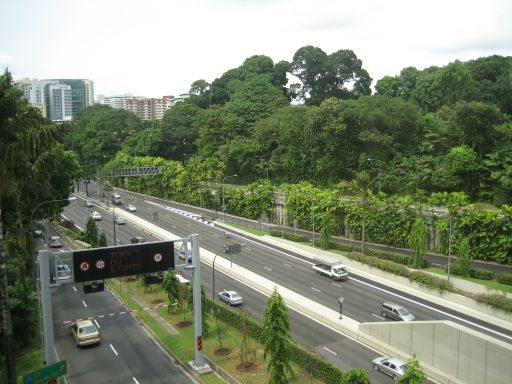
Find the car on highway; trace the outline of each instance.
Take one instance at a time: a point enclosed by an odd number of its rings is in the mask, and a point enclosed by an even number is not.
[[[185,285],[190,285],[190,280],[189,280],[183,276],[179,274],[176,274],[176,277],[179,283]]]
[[[72,278],[70,267],[66,264],[58,264],[57,267],[57,279],[60,280],[67,280]]]
[[[388,302],[384,302],[381,307],[381,313],[384,318],[389,318],[394,320],[403,321],[415,321],[415,316],[409,312],[406,308],[400,305],[394,303]]]
[[[403,376],[407,368],[407,364],[398,359],[394,358],[388,358],[383,356],[381,357],[375,358],[372,362],[374,370],[383,372],[391,377],[395,380]]]
[[[126,224],[126,222],[127,222],[125,218],[121,216],[115,216],[114,219],[115,224],[120,225]]]
[[[58,236],[53,236],[49,238],[50,247],[53,248],[58,248],[62,247],[62,241],[60,237]]]
[[[94,205],[92,201],[88,200],[86,200],[84,204],[86,207],[93,207]]]
[[[132,204],[128,204],[126,208],[129,212],[135,212],[137,210],[136,206]]]
[[[228,291],[229,290],[224,290],[218,293],[218,298],[226,303],[231,306],[239,305],[243,304],[243,299],[237,292],[232,290]]]
[[[70,327],[70,334],[74,339],[76,347],[80,347],[93,344],[97,344],[101,342],[101,335],[97,328],[91,320],[80,320],[72,323]]]
[[[190,249],[181,249],[179,255],[180,258],[184,260],[185,260],[186,258],[189,263],[192,262],[192,250]]]
[[[95,211],[91,213],[91,217],[95,220],[97,221],[102,220],[102,217],[100,213],[96,211]]]
[[[131,238],[131,244],[145,243],[146,241],[146,239],[144,237],[140,236],[135,236]]]

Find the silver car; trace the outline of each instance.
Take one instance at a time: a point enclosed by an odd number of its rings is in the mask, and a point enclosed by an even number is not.
[[[406,308],[400,305],[393,303],[388,302],[384,302],[381,307],[381,313],[384,318],[389,318],[394,320],[405,321],[415,321],[415,316],[409,312]]]
[[[115,224],[120,225],[126,224],[126,222],[127,222],[125,218],[121,216],[115,216],[114,219]]]
[[[395,380],[404,375],[407,368],[406,363],[398,359],[394,358],[389,358],[382,356],[384,357],[379,357],[373,360],[372,364],[375,371],[381,371],[392,377]]]
[[[220,292],[219,291],[218,298],[221,300],[225,302],[229,305],[232,306],[239,305],[243,304],[243,300],[241,296],[235,291],[230,291],[224,290]]]

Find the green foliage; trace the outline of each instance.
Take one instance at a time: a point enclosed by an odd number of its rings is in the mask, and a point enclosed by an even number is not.
[[[106,236],[104,232],[101,232],[101,234],[98,240],[98,246],[101,247],[107,247],[107,240]]]
[[[512,285],[512,274],[508,273],[499,273],[497,276],[497,280],[498,282],[503,284]]]
[[[477,268],[471,268],[470,273],[470,277],[483,280],[492,280],[493,278],[494,273],[493,271]]]
[[[414,352],[411,357],[406,364],[407,368],[403,376],[402,376],[396,380],[396,384],[422,384],[427,381],[427,377],[423,371],[417,358]]]
[[[424,272],[418,271],[414,271],[409,274],[409,279],[419,284],[431,289],[436,289],[440,292],[447,291],[451,291],[453,286],[444,279],[433,276]]]
[[[459,269],[461,275],[465,277],[469,277],[471,273],[470,251],[468,239],[463,239],[458,246],[458,257],[456,262],[453,266]]]
[[[124,140],[135,133],[142,131],[143,127],[142,121],[132,112],[122,109],[114,109],[108,106],[100,104],[96,104],[82,110],[73,117],[72,130],[71,134],[66,140],[68,147],[78,153],[82,164],[84,175],[91,178],[95,178],[97,174],[97,170],[102,167],[105,163],[114,158],[116,154],[120,149]]]
[[[293,372],[290,365],[291,356],[290,345],[290,327],[287,308],[282,298],[276,288],[267,302],[263,315],[262,334],[262,339],[264,346],[264,358],[270,357],[268,363],[267,370],[269,373],[269,383],[276,384],[283,384],[288,383],[288,378]]]
[[[426,230],[424,221],[421,217],[417,217],[412,228],[409,238],[409,246],[413,251],[413,255],[410,261],[411,265],[415,268],[421,268],[424,264],[424,260],[426,248]]]
[[[371,384],[371,381],[367,373],[364,369],[360,368],[354,368],[348,370],[344,372],[342,381],[340,382],[343,384]]]
[[[278,237],[293,241],[298,242],[306,243],[309,242],[309,238],[305,235],[298,234],[284,233],[280,231],[274,230],[270,232],[270,236]]]
[[[162,282],[162,286],[167,293],[169,305],[167,307],[169,312],[173,311],[176,307],[172,304],[175,304],[179,297],[179,286],[180,284],[177,278],[174,270],[169,270],[164,274],[164,278]]]
[[[89,244],[93,247],[94,247],[98,246],[98,240],[99,242],[98,233],[98,229],[95,221],[91,216],[87,221],[85,230],[82,234],[80,238],[83,241]]]
[[[488,295],[483,294],[479,294],[474,296],[475,300],[488,305],[495,308],[500,309],[506,312],[512,312],[512,299],[509,298],[503,295],[494,294]]]
[[[8,287],[9,297],[9,305],[11,313],[11,318],[13,325],[13,339],[15,343],[14,350],[18,351],[25,346],[30,344],[37,335],[39,321],[37,307],[38,309],[38,301],[36,293],[33,288],[33,284],[30,277],[25,277],[15,281]]]

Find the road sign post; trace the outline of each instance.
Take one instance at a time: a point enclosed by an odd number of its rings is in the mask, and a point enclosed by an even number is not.
[[[39,370],[23,376],[23,384],[46,384],[52,380],[67,374],[67,363],[65,359],[54,364],[45,367]]]

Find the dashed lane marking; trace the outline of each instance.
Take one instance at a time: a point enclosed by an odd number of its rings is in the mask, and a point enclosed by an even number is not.
[[[314,287],[311,287],[311,289],[315,291],[321,293],[319,292],[323,292],[321,290]]]
[[[323,349],[324,349],[330,353],[336,356],[337,356],[337,353],[328,348],[324,346]]]
[[[112,344],[110,344],[110,347],[116,356],[118,356],[118,353],[115,348],[114,348]]]

